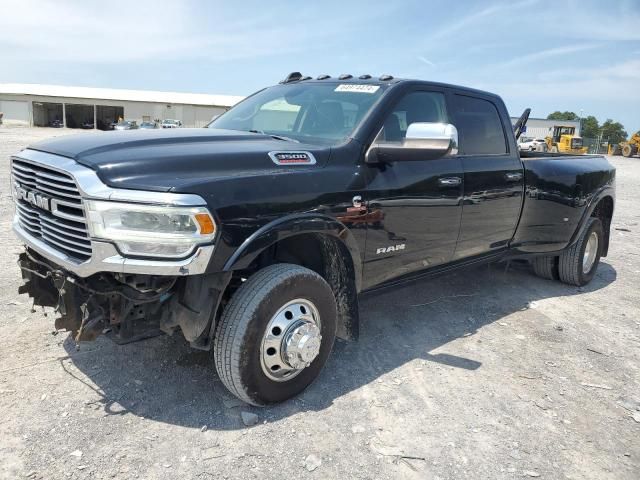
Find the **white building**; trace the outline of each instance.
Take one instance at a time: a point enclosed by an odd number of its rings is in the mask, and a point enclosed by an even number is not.
[[[0,111],[4,114],[3,121],[5,125],[34,126],[46,127],[60,125],[70,128],[93,128],[107,130],[111,123],[120,119],[133,120],[138,122],[171,119],[181,120],[184,127],[203,127],[214,117],[224,112],[244,98],[239,96],[234,96],[114,89],[28,84],[0,84]]]
[[[530,117],[527,122],[526,127],[526,131],[521,136],[536,138],[544,138],[551,135],[554,126],[571,126],[575,127],[576,135],[580,137],[580,121],[578,120],[573,121],[561,120],[550,120],[538,118],[532,118]],[[512,125],[516,123],[519,117],[511,117]]]

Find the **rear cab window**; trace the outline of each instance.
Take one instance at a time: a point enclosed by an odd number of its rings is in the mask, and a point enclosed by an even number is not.
[[[494,103],[488,100],[461,94],[453,94],[455,118],[455,125],[458,131],[461,155],[503,155],[508,153],[505,133],[498,110]]]

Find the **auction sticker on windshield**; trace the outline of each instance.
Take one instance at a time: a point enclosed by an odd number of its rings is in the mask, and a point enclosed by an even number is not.
[[[376,85],[347,84],[341,84],[335,88],[335,92],[350,92],[363,93],[367,93],[371,94],[376,92],[380,87]]]

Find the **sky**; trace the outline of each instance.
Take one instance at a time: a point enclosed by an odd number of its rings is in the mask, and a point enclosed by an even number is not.
[[[459,1],[398,0],[381,2],[352,0],[298,1],[187,1],[111,0],[100,2],[68,0],[0,0],[0,83],[29,83],[238,95],[246,95],[282,79],[291,71],[301,71],[304,75],[383,74],[458,84],[495,92],[503,98],[512,116],[519,116],[526,107],[532,107],[531,117],[546,117],[552,110],[573,111],[580,115],[620,121],[629,133],[640,130],[640,0],[571,0]]]

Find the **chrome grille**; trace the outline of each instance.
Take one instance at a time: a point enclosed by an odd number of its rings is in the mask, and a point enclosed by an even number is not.
[[[36,202],[30,201],[19,195],[15,195],[17,219],[21,227],[32,235],[39,238],[47,244],[71,257],[81,261],[88,260],[91,256],[91,244],[87,228],[81,196],[75,181],[71,175],[22,159],[12,158],[12,172],[14,188],[46,199],[48,208],[44,208]]]

